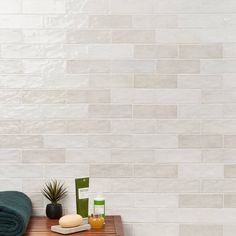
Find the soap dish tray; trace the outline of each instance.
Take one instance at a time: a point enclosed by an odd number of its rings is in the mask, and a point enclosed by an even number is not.
[[[80,226],[69,228],[64,228],[59,225],[57,225],[51,226],[51,231],[62,234],[67,235],[65,234],[70,234],[82,231],[88,230],[92,229],[91,228],[90,224],[85,224]]]

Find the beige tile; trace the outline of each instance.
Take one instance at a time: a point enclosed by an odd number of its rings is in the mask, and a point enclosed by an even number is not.
[[[86,135],[44,135],[43,138],[44,147],[47,148],[84,148],[88,146],[88,139]]]
[[[109,7],[109,1],[107,0],[89,0],[85,2],[82,0],[70,0],[68,1],[67,2],[67,12],[71,14],[78,13],[101,14],[108,13]]]
[[[106,163],[111,161],[111,157],[110,150],[100,149],[77,149],[68,149],[70,150],[66,150],[66,162],[71,163]]]
[[[157,62],[157,71],[158,73],[175,74],[196,74],[200,73],[200,64],[198,60],[160,60],[158,61]]]
[[[181,194],[179,197],[179,207],[182,208],[222,208],[223,206],[223,194]]]
[[[164,193],[195,193],[200,191],[200,181],[196,180],[190,180],[172,179],[164,179],[166,180],[160,179],[157,184],[157,192]]]
[[[132,16],[133,20],[133,24],[134,28],[141,28],[139,27],[146,28],[176,28],[177,26],[177,16],[168,14],[169,15],[162,14],[160,15],[134,15]]]
[[[39,134],[46,133],[50,134],[61,133],[65,133],[66,131],[66,126],[65,121],[56,120],[42,121],[29,120],[27,121],[23,121],[21,122],[22,130],[23,133],[30,134],[34,133]]]
[[[178,236],[179,234],[179,227],[177,224],[167,223],[142,223],[140,224],[134,224],[133,227],[134,234],[137,236],[141,236],[147,234],[150,236],[156,236],[156,234],[160,235],[173,236]]]
[[[208,179],[217,178],[223,178],[224,174],[224,168],[222,165],[216,164],[201,164],[195,163],[197,164],[183,164],[179,165],[179,177],[182,178],[196,179],[203,178],[210,178]]]
[[[234,135],[225,135],[224,138],[224,147],[228,148],[232,148],[236,147],[236,136]]]
[[[235,178],[236,176],[236,166],[235,164],[231,164],[231,165],[229,164],[227,165],[225,165],[224,168],[224,172],[225,178]]]
[[[180,135],[179,138],[179,147],[184,148],[219,148],[223,147],[223,137],[220,135]]]
[[[89,83],[90,87],[95,88],[126,88],[133,87],[133,75],[131,74],[111,74],[113,75],[105,74],[90,74]]]
[[[92,118],[131,118],[132,114],[132,106],[130,105],[90,105],[89,108],[89,117]]]
[[[155,151],[153,150],[126,150],[118,149],[115,149],[111,150],[111,156],[112,162],[119,163],[151,163],[154,161],[155,155]]]
[[[166,150],[156,150],[155,154],[156,158],[155,158],[158,163],[187,163],[189,162],[200,163],[202,158],[201,153],[201,151],[197,149],[168,149]]]
[[[89,138],[89,148],[131,148],[132,146],[132,136],[130,135],[90,135]]]
[[[148,134],[144,134],[142,135],[134,135],[133,138],[133,143],[134,147],[139,148],[161,148],[159,149],[166,148],[177,148],[178,144],[178,137],[175,135],[156,135]]]
[[[68,90],[66,94],[66,102],[69,103],[109,103],[110,101],[110,91],[108,90]]]
[[[149,177],[166,178],[176,178],[178,175],[178,170],[176,165],[145,165],[141,164],[143,165],[135,165],[134,168],[134,175],[137,177]]]
[[[161,44],[159,45],[135,45],[134,48],[134,57],[138,59],[148,59],[165,58],[176,58],[178,55],[178,47],[177,49],[176,45],[170,44]]]
[[[202,102],[205,103],[215,104],[226,103],[235,103],[236,99],[236,98],[235,94],[233,90],[203,90],[202,93]]]
[[[157,133],[164,133],[171,134],[169,133],[184,134],[199,134],[201,129],[200,127],[200,123],[199,121],[187,120],[159,120],[161,121],[157,121],[156,130]]]
[[[208,162],[225,163],[232,163],[236,162],[236,156],[235,158],[236,150],[234,149],[214,149],[212,150],[203,150],[202,152],[202,156],[203,162]]]
[[[64,163],[65,161],[65,151],[63,150],[45,150],[41,149],[41,150],[36,149],[32,150],[24,150],[22,153],[22,162],[25,163]]]
[[[108,120],[70,120],[72,121],[67,121],[67,127],[68,133],[109,133],[111,128],[110,127],[110,121]]]
[[[224,194],[224,207],[227,208],[235,208],[236,206],[236,194]]]
[[[133,108],[133,114],[134,118],[141,119],[175,119],[177,116],[177,107],[174,105],[134,105]]]
[[[96,164],[91,164],[90,167],[90,176],[93,177],[131,177],[133,174],[133,170],[132,165],[126,164],[106,164],[98,165],[100,164],[94,165]]]
[[[223,227],[220,225],[206,225],[208,224],[201,225],[184,224],[180,225],[180,236],[211,236],[213,235],[218,236],[223,236]]]
[[[99,29],[104,29],[125,28],[130,28],[132,25],[132,17],[128,15],[91,15],[89,18],[89,26],[90,28]]]
[[[155,133],[156,125],[155,121],[153,120],[113,120],[111,123],[111,132],[116,133],[131,134],[154,133]]]
[[[0,121],[0,133],[3,134],[16,134],[21,132],[21,125],[20,121]]]
[[[233,179],[223,179],[225,180],[219,179],[215,179],[217,180],[203,180],[202,185],[202,191],[206,193],[212,192],[210,193],[233,193],[236,186],[236,181]]]
[[[1,163],[17,163],[21,162],[21,151],[19,150],[10,150],[12,149],[8,150],[3,149],[1,150],[0,151],[0,159]]]
[[[106,60],[71,60],[67,61],[66,69],[69,74],[79,74],[96,73],[108,73],[110,70],[110,62]]]
[[[203,44],[199,45],[180,45],[179,51],[180,57],[181,58],[186,58],[190,59],[197,58],[203,59],[216,58],[222,58],[223,54],[223,49],[222,44]]]
[[[42,136],[38,135],[1,135],[0,138],[1,142],[0,143],[0,147],[3,148],[18,148],[22,149],[29,148],[41,148],[43,144]]]
[[[178,75],[178,88],[183,88],[192,89],[190,88],[197,89],[214,89],[221,88],[222,84],[222,79],[220,75]]]
[[[177,79],[175,75],[165,75],[155,74],[151,74],[145,73],[147,74],[135,74],[134,77],[134,87],[139,88],[176,88],[177,86]]]
[[[92,43],[111,43],[111,32],[107,30],[80,30],[78,31],[68,31],[66,36],[67,40],[67,43],[83,43],[87,44]]]
[[[235,225],[225,225],[224,224],[223,229],[224,236],[234,236],[236,232],[236,228]]]
[[[39,2],[36,0],[23,0],[23,6],[22,4],[23,12],[23,13],[32,14],[37,14],[42,13],[40,14],[56,13],[60,14],[61,13],[65,13],[65,1],[63,0],[52,0],[46,1],[48,0],[43,0]]]
[[[152,30],[113,30],[112,33],[112,42],[115,43],[151,43],[155,42],[155,32]]]
[[[65,103],[65,100],[66,92],[62,90],[31,90],[27,91],[24,91],[22,94],[22,103],[27,104],[46,104]]]

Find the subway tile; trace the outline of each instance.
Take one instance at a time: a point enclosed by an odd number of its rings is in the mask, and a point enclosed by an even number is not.
[[[137,88],[176,88],[177,86],[177,79],[175,75],[164,75],[148,73],[140,74],[138,73],[134,75],[134,87]]]
[[[165,223],[141,223],[137,224],[134,224],[133,227],[134,234],[137,236],[141,236],[147,234],[150,236],[162,235],[169,236],[179,236],[179,227],[177,224]]]
[[[112,33],[112,42],[115,43],[154,43],[155,41],[155,31],[151,30],[113,30]]]
[[[172,133],[177,134],[199,134],[201,129],[200,127],[200,123],[199,121],[189,120],[159,120],[158,122],[157,120],[156,131],[157,133],[170,134]]]
[[[228,194],[224,194],[224,207],[227,208],[235,208],[236,206],[236,194],[230,193],[226,193]]]
[[[68,60],[66,66],[67,72],[70,74],[79,74],[96,73],[108,73],[110,70],[110,62],[106,60]]]
[[[149,120],[113,120],[111,123],[111,132],[117,133],[130,134],[135,134],[150,133],[154,133],[156,128],[156,124],[155,121]]]
[[[202,183],[202,192],[209,193],[233,193],[236,186],[236,181],[233,179],[214,179],[212,180],[203,180]]]
[[[111,157],[110,150],[102,149],[67,149],[66,152],[66,162],[71,163],[107,163],[111,161]]]
[[[28,134],[34,133],[37,134],[50,134],[65,133],[66,131],[66,125],[64,121],[58,120],[38,121],[36,120],[28,120],[26,121],[21,121],[21,128],[23,133]]]
[[[55,13],[59,14],[61,13],[65,13],[65,1],[63,0],[48,0],[50,1],[44,0],[40,1],[40,2],[36,0],[23,0],[22,7],[23,14],[24,13],[29,14],[37,14],[41,13],[42,14]]]
[[[225,178],[235,178],[236,176],[236,165],[234,164],[227,164],[229,165],[225,165],[224,168],[224,172]]]
[[[90,167],[90,176],[93,177],[131,177],[133,174],[133,170],[132,165],[126,164],[91,164]]]
[[[161,163],[200,163],[202,158],[201,153],[201,151],[197,149],[176,149],[178,150],[172,149],[167,149],[165,150],[156,150],[155,155],[156,162]]]
[[[148,59],[165,58],[176,58],[178,55],[178,48],[173,44],[161,44],[159,45],[135,45],[134,48],[134,57],[138,59]]]
[[[89,0],[85,2],[82,0],[69,0],[66,5],[67,13],[72,14],[76,13],[97,14],[101,14],[108,13],[109,7],[109,1],[107,0]]]
[[[65,151],[63,150],[53,150],[36,149],[32,150],[24,150],[22,153],[22,162],[25,163],[64,163],[65,161]]]
[[[22,103],[25,104],[46,104],[65,103],[66,91],[60,90],[29,90],[27,91],[23,91],[22,96]]]
[[[111,14],[113,15],[93,15],[89,16],[89,27],[95,29],[109,29],[120,28],[118,29],[126,28],[130,28],[132,25],[132,17],[128,15],[115,15]]]
[[[198,60],[158,60],[157,63],[157,71],[158,73],[167,74],[199,74],[200,72],[200,64]]]
[[[66,102],[69,103],[109,103],[110,101],[110,91],[108,90],[68,90],[66,94]]]
[[[132,109],[131,105],[116,105],[112,104],[110,105],[89,105],[89,117],[92,118],[131,118],[132,114]]]
[[[89,85],[93,88],[128,88],[133,87],[133,75],[131,74],[124,74],[120,73],[122,74],[111,74],[113,75],[105,74],[90,74],[89,83]]]
[[[164,14],[159,14],[161,15],[133,15],[132,17],[133,23],[133,27],[136,28],[141,28],[139,27],[146,28],[176,28],[178,23],[177,22],[178,20],[176,15]]]
[[[223,229],[222,225],[208,224],[210,225],[206,224],[202,225],[203,224],[198,225],[200,224],[193,225],[195,224],[181,224],[180,227],[180,236],[209,236],[213,235],[218,236],[223,236]]]
[[[134,135],[133,138],[133,143],[134,147],[145,148],[161,148],[159,149],[166,148],[177,148],[178,144],[178,139],[176,135],[160,135],[145,134],[141,135]]]
[[[115,89],[111,90],[111,101],[114,103],[123,103],[127,102],[137,104],[173,104],[180,103],[178,104],[195,103],[200,103],[201,99],[201,96],[200,91],[196,90],[186,90],[164,89],[148,89],[150,90],[144,89]]]
[[[109,133],[111,128],[110,127],[110,121],[108,120],[70,120],[72,121],[67,121],[67,129],[68,133],[76,134],[77,133]]]
[[[20,150],[8,149],[3,149],[1,150],[0,151],[0,159],[1,163],[17,163],[21,162],[21,152]]]
[[[178,79],[177,80],[178,88],[195,89],[217,89],[221,88],[222,84],[222,79],[220,75],[178,75]]]
[[[208,179],[217,178],[223,178],[224,174],[224,168],[222,165],[212,164],[183,164],[179,165],[179,177],[182,178],[198,179],[199,178],[210,178]]]
[[[149,177],[166,178],[176,178],[178,175],[178,170],[176,165],[155,165],[152,164],[148,165],[142,165],[138,164],[134,166],[134,175],[137,177]]]
[[[179,51],[180,57],[180,58],[189,59],[197,58],[202,59],[221,58],[223,57],[223,52],[222,45],[220,44],[202,44],[200,45],[180,45]]]
[[[111,151],[111,158],[112,162],[117,163],[152,163],[154,160],[155,156],[155,152],[156,151],[147,149],[143,150],[132,150],[114,149],[112,150]]]
[[[107,30],[80,30],[74,31],[76,30],[70,30],[72,31],[68,31],[66,35],[67,43],[78,43],[83,44],[81,43],[88,44],[92,44],[111,43],[111,32]]]
[[[179,138],[179,147],[182,148],[219,148],[223,147],[223,137],[220,135],[180,135]]]
[[[133,114],[134,118],[141,119],[175,119],[177,116],[177,107],[174,105],[134,105],[133,108]]]
[[[196,180],[172,179],[159,179],[157,183],[157,192],[164,193],[198,193],[200,190],[200,181]]]
[[[44,135],[43,138],[43,143],[45,148],[84,148],[88,146],[88,137],[85,135]]]
[[[222,208],[223,206],[223,194],[182,194],[180,195],[179,196],[179,207],[182,208]]]
[[[224,147],[229,148],[234,148],[236,145],[236,136],[234,135],[225,135],[224,138]]]

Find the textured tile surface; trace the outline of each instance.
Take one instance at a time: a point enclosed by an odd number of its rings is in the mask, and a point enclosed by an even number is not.
[[[104,193],[107,200],[107,214],[122,214],[126,236],[236,236],[235,218],[236,210],[236,73],[236,4],[235,0],[35,0],[0,0],[0,176],[0,190],[22,190],[32,197],[35,214],[44,214],[47,201],[41,197],[40,189],[45,181],[52,178],[60,179],[67,185],[69,192],[68,198],[62,202],[67,213],[75,213],[74,178],[85,175],[91,175],[91,197],[97,192]]]

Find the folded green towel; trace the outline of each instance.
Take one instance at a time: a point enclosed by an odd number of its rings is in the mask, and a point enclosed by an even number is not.
[[[15,191],[3,191],[5,192],[0,192],[0,235],[3,236],[22,236],[26,230],[32,211],[32,204],[30,199],[23,193]]]

